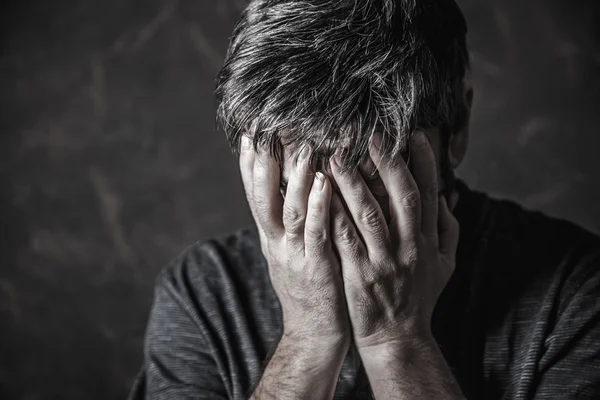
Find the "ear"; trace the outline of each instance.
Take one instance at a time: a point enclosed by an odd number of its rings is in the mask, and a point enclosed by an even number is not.
[[[466,154],[468,146],[470,121],[474,92],[470,78],[465,78],[464,82],[463,99],[463,111],[461,121],[455,129],[450,138],[448,149],[449,154],[448,155],[452,169],[456,169],[462,162]]]

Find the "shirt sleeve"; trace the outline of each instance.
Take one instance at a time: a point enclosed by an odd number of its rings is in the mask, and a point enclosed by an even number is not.
[[[557,315],[557,319],[553,329],[547,337],[545,343],[545,351],[540,361],[539,380],[533,399],[547,399],[558,398],[566,400],[573,399],[600,399],[600,255],[587,262],[576,279],[566,285],[568,300]]]
[[[193,305],[193,301],[185,295],[185,287],[179,287],[167,277],[167,270],[159,277],[155,290],[154,302],[150,313],[144,346],[145,398],[155,400],[211,399],[218,400],[229,398],[211,348],[203,336],[202,322]]]

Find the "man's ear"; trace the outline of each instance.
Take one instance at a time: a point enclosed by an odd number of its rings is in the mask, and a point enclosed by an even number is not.
[[[463,101],[463,107],[464,107],[460,121],[450,138],[448,149],[449,154],[448,155],[452,169],[456,169],[462,162],[465,156],[468,147],[471,110],[473,101],[474,91],[470,78],[466,78],[464,82]]]

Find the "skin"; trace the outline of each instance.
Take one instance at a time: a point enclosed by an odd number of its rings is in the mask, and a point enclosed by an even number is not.
[[[359,166],[359,172],[379,205],[387,222],[390,218],[389,206],[389,196],[381,179],[378,174],[377,167],[369,155],[366,155],[363,159]],[[283,166],[280,171],[282,188],[281,192],[284,197],[287,189],[290,174],[294,167],[294,154],[290,153],[288,149],[284,149],[283,160]],[[439,128],[434,128],[428,132],[424,131],[430,141],[436,161],[436,165],[441,165],[442,153],[441,136]],[[445,186],[439,167],[437,172],[440,192],[444,190]],[[333,183],[335,191],[339,191],[334,180]],[[456,201],[453,201],[450,205],[452,209]],[[326,171],[330,175],[331,171]]]
[[[440,191],[438,160],[441,156],[441,146],[435,132],[428,134],[418,131],[411,137],[411,171],[401,157],[394,159],[382,158],[378,151],[378,135],[371,138],[369,159],[358,174],[340,171],[334,155],[329,164],[330,177],[320,172],[313,174],[304,153],[294,163],[287,157],[283,176],[278,164],[265,149],[253,150],[248,138],[243,138],[240,167],[248,201],[260,235],[262,250],[267,260],[272,284],[281,304],[283,316],[283,335],[251,399],[331,399],[342,364],[351,342],[355,343],[370,381],[376,399],[401,399],[424,398],[460,399],[464,398],[431,333],[431,318],[436,302],[454,270],[459,227]],[[452,168],[460,162],[466,148],[466,127],[453,135],[448,150]],[[364,181],[364,169],[370,167],[377,167],[380,183]],[[282,179],[287,180],[285,196],[280,192]],[[381,185],[384,190],[374,193],[373,185]],[[382,209],[389,207],[387,218]]]

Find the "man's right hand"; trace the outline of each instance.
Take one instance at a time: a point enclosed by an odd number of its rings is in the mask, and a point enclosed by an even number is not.
[[[312,174],[308,160],[301,155],[290,172],[285,201],[280,190],[281,175],[278,163],[262,148],[254,150],[250,140],[243,136],[240,168],[248,202],[259,232],[262,252],[267,260],[272,284],[281,305],[283,316],[283,334],[251,398],[257,400],[285,398],[294,399],[332,399],[338,376],[351,341],[351,334],[339,263],[333,249],[330,233],[330,211],[332,191],[332,185],[322,173]]]
[[[339,262],[333,250],[330,232],[330,205],[333,188],[324,173],[312,174],[306,152],[301,153],[290,174],[284,199],[280,191],[280,169],[277,161],[272,158],[265,149],[259,148],[255,151],[249,138],[244,136],[242,140],[242,150],[240,158],[240,169],[249,205],[259,231],[262,251],[267,260],[272,284],[282,306],[284,331],[284,336],[321,346],[348,346],[351,338]]]

